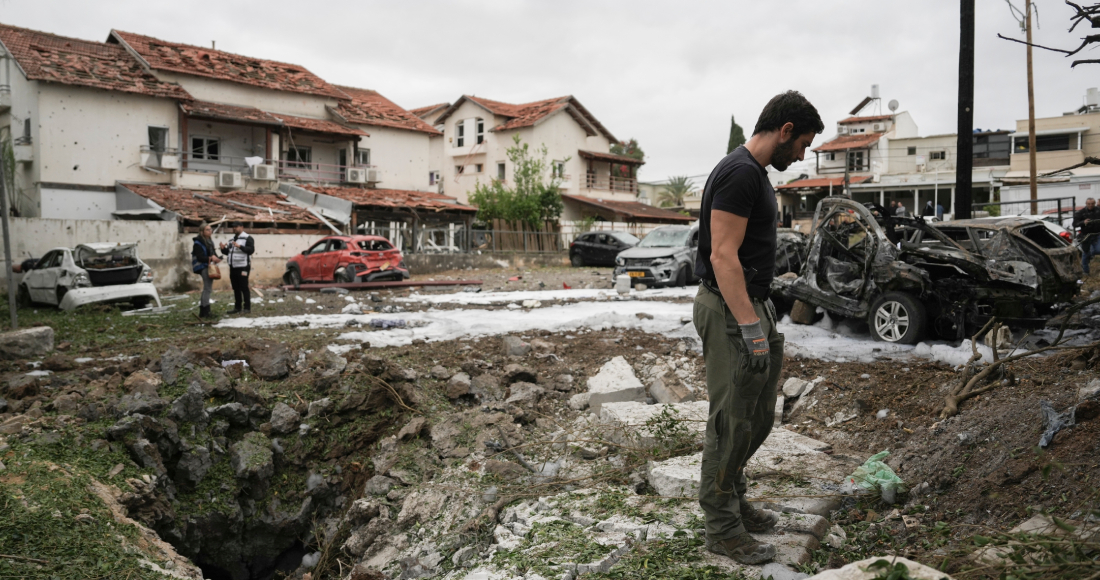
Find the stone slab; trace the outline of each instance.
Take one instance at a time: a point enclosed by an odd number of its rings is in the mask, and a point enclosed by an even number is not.
[[[598,373],[587,380],[588,392],[590,396],[588,403],[593,412],[599,415],[602,405],[606,403],[630,401],[644,401],[646,397],[645,387],[634,373],[633,369],[623,356],[619,356],[612,359],[603,365]]]
[[[697,433],[700,443],[704,437],[709,411],[709,401],[696,401],[684,403],[647,405],[639,402],[617,402],[603,404],[598,417],[611,429],[610,438],[620,444],[630,443],[644,447],[654,446],[656,440],[650,430],[645,427],[647,422],[660,416],[667,409],[683,422],[684,426],[691,432]]]
[[[879,560],[884,559],[890,562],[895,562],[905,564],[909,571],[909,576],[914,580],[952,580],[952,577],[938,570],[900,556],[882,555],[851,563],[841,568],[825,571],[811,577],[807,580],[873,580],[880,572],[876,570],[868,570],[869,566]]]
[[[46,326],[21,329],[0,333],[0,360],[17,360],[33,358],[44,356],[54,349],[54,333],[53,328]]]

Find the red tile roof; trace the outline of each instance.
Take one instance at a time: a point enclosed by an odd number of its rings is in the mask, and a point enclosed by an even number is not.
[[[188,220],[213,222],[225,219],[252,222],[308,224],[312,226],[321,226],[321,222],[307,210],[291,203],[278,203],[287,199],[283,194],[236,191],[229,192],[176,189],[166,185],[123,183],[123,187]]]
[[[619,201],[614,201],[567,194],[560,194],[565,201],[572,201],[598,208],[626,218],[633,222],[652,223],[689,223],[695,221],[695,218],[672,211],[637,202]]]
[[[869,122],[874,122],[892,120],[895,116],[891,114],[890,115],[870,116],[860,117],[856,116],[847,118],[838,122],[838,124],[844,125],[845,124],[851,124]]]
[[[876,133],[871,133],[851,135],[842,135],[812,150],[816,152],[842,151],[846,149],[859,149],[866,148],[873,144],[877,143],[884,133],[878,132]]]
[[[293,116],[281,114],[272,114],[270,115],[280,120],[286,126],[295,129],[314,132],[334,134],[348,136],[369,136],[369,134],[361,130],[344,126],[338,123],[332,121]]]
[[[620,164],[633,165],[642,165],[646,162],[627,156],[598,152],[582,150],[578,150],[578,154],[583,158]]]
[[[474,102],[496,116],[509,118],[503,123],[490,131],[503,131],[533,126],[557,112],[563,110],[569,113],[589,135],[602,134],[612,141],[618,141],[578,100],[571,96],[561,97],[517,105],[472,96],[464,95],[449,107],[435,122],[442,122],[452,114],[467,100]]]
[[[429,192],[385,189],[371,189],[340,187],[326,187],[304,184],[298,186],[310,191],[350,201],[357,206],[370,207],[418,209],[436,211],[448,210],[466,212],[476,212],[477,208],[473,206],[458,204],[455,198]]]
[[[337,108],[337,113],[349,123],[359,125],[368,125],[388,127],[423,132],[432,135],[442,135],[442,133],[411,112],[403,109],[375,91],[350,87],[338,86],[340,90],[349,96],[352,100],[340,102]]]
[[[441,103],[433,105],[410,109],[409,112],[421,118],[424,118],[432,113],[446,108],[450,106],[450,103]]]
[[[284,123],[273,115],[258,109],[250,107],[243,107],[200,101],[195,101],[188,103],[181,103],[181,109],[190,116],[202,118],[223,120],[240,121],[252,123],[274,125],[279,126]]]
[[[301,66],[239,55],[223,51],[169,42],[137,34],[113,30],[109,42],[118,41],[127,46],[153,69],[205,77],[245,84],[281,91],[287,91],[341,99],[348,98],[341,91]]]
[[[776,187],[777,190],[786,189],[821,188],[838,187],[842,187],[844,182],[844,177],[836,177],[832,178],[822,178],[804,179],[787,183]],[[871,179],[871,176],[850,176],[849,183],[854,184],[862,183]]]
[[[0,24],[0,40],[29,80],[37,80],[159,97],[187,100],[192,97],[177,84],[162,81],[145,71],[139,62],[120,46],[66,37]]]

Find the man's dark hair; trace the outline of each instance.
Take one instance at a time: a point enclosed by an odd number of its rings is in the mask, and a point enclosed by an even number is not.
[[[792,123],[794,128],[792,134],[797,137],[807,133],[821,134],[824,130],[824,125],[816,108],[800,93],[792,90],[775,96],[769,101],[760,115],[752,135],[781,129],[788,122]]]
[[[240,221],[233,221],[229,224],[231,228],[242,227],[243,223]]]

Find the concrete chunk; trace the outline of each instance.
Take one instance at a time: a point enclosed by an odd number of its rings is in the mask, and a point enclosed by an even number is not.
[[[599,414],[603,404],[608,403],[628,401],[644,401],[646,396],[645,387],[635,375],[631,365],[620,355],[612,359],[604,365],[596,375],[588,379],[589,405],[594,413]]]
[[[627,402],[605,403],[599,413],[600,419],[612,429],[610,435],[613,441],[623,444],[633,439],[632,443],[645,447],[654,446],[657,442],[651,430],[645,427],[646,423],[659,417],[667,409],[670,414],[683,422],[683,426],[691,432],[697,433],[700,443],[704,436],[709,410],[709,401],[698,401],[685,403],[648,405],[638,402]]]
[[[689,402],[694,400],[694,393],[687,388],[680,380],[673,375],[664,375],[666,376],[656,378],[650,382],[648,389],[651,397],[659,403],[672,403]]]
[[[784,396],[793,398],[801,395],[807,384],[807,381],[795,377],[791,377],[786,380],[781,388]]]
[[[52,328],[46,326],[21,329],[8,332],[0,333],[0,360],[18,360],[44,356],[54,349],[54,332]]]
[[[869,569],[870,565],[880,560],[886,560],[887,562],[904,564],[909,569],[909,576],[914,580],[952,580],[952,577],[938,570],[903,557],[885,554],[849,564],[837,569],[827,570],[811,577],[807,580],[872,580],[880,574],[881,570]]]

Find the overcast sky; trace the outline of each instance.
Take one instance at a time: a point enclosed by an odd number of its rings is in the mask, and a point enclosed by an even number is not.
[[[832,137],[836,123],[879,83],[884,104],[895,98],[914,117],[923,136],[956,130],[959,0],[928,0],[918,3],[893,0],[851,0],[725,1],[721,2],[450,0],[288,2],[282,1],[159,2],[148,0],[0,0],[0,22],[80,38],[104,40],[112,28],[203,46],[216,39],[218,49],[302,65],[331,82],[376,89],[406,109],[453,100],[466,93],[517,104],[572,93],[619,139],[637,138],[647,155],[642,180],[707,173],[725,153],[731,113],[750,135],[760,110],[771,96],[786,89],[800,89],[818,108],[828,129],[814,144]],[[1027,114],[1025,48],[996,38],[997,33],[1023,38],[1004,0],[977,0],[975,127],[1012,129]],[[1100,65],[1083,65],[1072,71],[1062,55],[1035,51],[1036,116],[1055,116],[1079,106],[1087,87],[1100,85]],[[1034,33],[1037,44],[1075,47],[1088,28],[1067,34],[1070,11],[1062,0],[1037,0],[1040,29]]]

